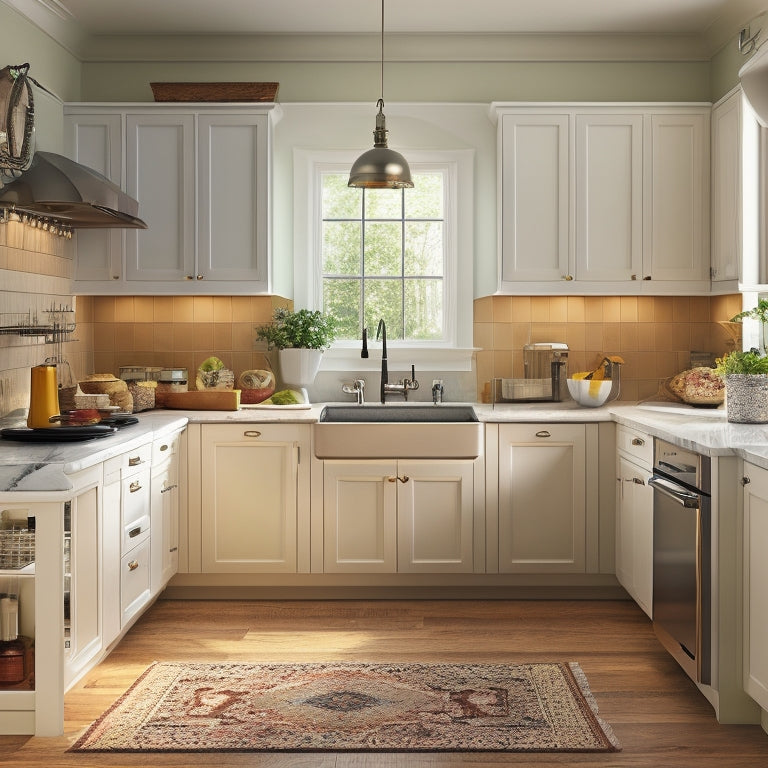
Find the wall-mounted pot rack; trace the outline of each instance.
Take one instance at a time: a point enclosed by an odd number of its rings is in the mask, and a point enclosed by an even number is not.
[[[14,335],[24,337],[45,337],[45,343],[58,343],[71,340],[71,335],[75,329],[74,310],[68,307],[60,307],[56,309],[44,310],[48,317],[46,322],[40,324],[37,311],[30,310],[25,313],[0,313],[0,335]]]

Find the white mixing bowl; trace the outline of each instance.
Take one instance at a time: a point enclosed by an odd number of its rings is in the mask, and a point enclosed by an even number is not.
[[[603,405],[606,401],[611,391],[613,383],[611,380],[594,381],[568,378],[567,383],[568,389],[573,399],[581,405],[588,407],[597,407]]]

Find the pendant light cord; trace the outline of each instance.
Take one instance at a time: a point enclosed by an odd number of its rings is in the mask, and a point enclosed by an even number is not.
[[[380,100],[383,107],[384,83],[384,0],[381,0],[381,56],[380,79],[381,80],[380,87],[381,96]]]

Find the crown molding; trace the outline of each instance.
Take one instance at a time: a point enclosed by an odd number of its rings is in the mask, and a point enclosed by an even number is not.
[[[81,60],[87,49],[89,36],[80,26],[74,17],[56,0],[0,0],[0,2],[14,10],[50,37],[76,58]]]
[[[384,57],[390,61],[413,62],[464,62],[667,61],[706,61],[737,35],[740,28],[768,9],[767,0],[729,0],[720,16],[701,35],[567,34],[387,34]],[[58,0],[0,0],[4,4],[18,12],[82,62],[152,61],[293,62],[345,62],[376,61],[379,56],[379,36],[374,34],[304,35],[241,35],[185,36],[89,35]]]

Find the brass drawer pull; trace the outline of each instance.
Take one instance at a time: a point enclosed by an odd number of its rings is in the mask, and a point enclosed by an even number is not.
[[[128,466],[131,467],[139,465],[141,462],[141,458],[140,456],[136,456],[134,457],[129,457],[128,462]]]
[[[636,446],[643,446],[646,442],[642,439],[636,437],[631,440],[631,445]]]
[[[178,487],[177,484],[172,484],[161,489],[160,493],[163,494],[174,489]]]
[[[535,433],[535,437],[546,438],[551,437],[551,433],[549,431],[545,430],[541,430]]]
[[[139,562],[135,560],[133,560],[128,563],[128,571],[132,571],[136,570],[139,566]]]
[[[129,489],[129,493],[134,493],[142,489],[142,487],[139,481],[135,481],[130,484]]]
[[[132,529],[128,532],[129,538],[133,538],[139,535],[142,531],[141,525],[137,527]]]
[[[256,430],[248,430],[243,433],[245,437],[259,437],[261,436],[261,432]]]
[[[161,451],[165,451],[169,449],[169,446],[166,444],[164,444],[160,446],[159,450]]]
[[[394,483],[398,481],[402,483],[407,483],[409,480],[409,476],[405,475],[401,476],[403,477],[398,476],[394,476],[394,477],[391,476],[387,478],[389,482]]]

